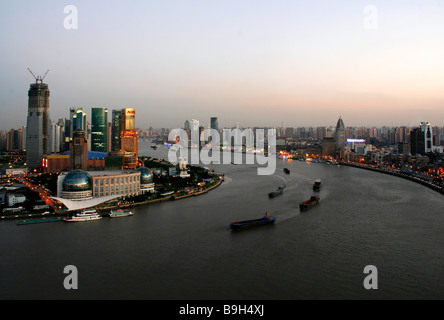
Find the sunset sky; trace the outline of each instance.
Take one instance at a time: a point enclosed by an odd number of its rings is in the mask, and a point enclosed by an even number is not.
[[[40,76],[50,69],[45,81],[51,90],[50,111],[52,121],[69,116],[69,107],[83,107],[88,113],[89,121],[91,107],[106,107],[110,110],[131,107],[136,108],[136,125],[141,128],[156,127],[181,127],[186,119],[199,119],[203,125],[208,125],[210,117],[218,116],[220,126],[232,126],[238,123],[244,126],[334,126],[341,115],[346,126],[414,125],[421,121],[428,121],[435,125],[444,126],[444,0],[386,1],[342,1],[250,0],[74,1],[68,2],[43,0],[13,1],[0,1],[0,65],[0,129],[8,130],[26,125],[29,84],[35,82],[27,67]],[[66,30],[64,7],[70,3],[78,8],[78,29]]]

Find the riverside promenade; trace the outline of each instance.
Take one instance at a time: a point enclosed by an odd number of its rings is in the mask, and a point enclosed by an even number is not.
[[[381,173],[388,174],[419,183],[432,189],[444,195],[444,187],[432,182],[432,181],[413,174],[411,174],[389,168],[381,167],[375,167],[367,165],[354,163],[350,162],[340,162],[337,164],[353,167],[369,170]]]

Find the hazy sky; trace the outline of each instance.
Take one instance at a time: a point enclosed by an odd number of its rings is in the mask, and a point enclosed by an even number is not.
[[[297,126],[334,125],[341,114],[346,126],[416,125],[418,121],[429,121],[434,125],[444,125],[444,0],[387,1],[335,0],[213,0],[99,1],[1,0],[0,5],[0,129],[18,128],[26,123],[29,84],[35,82],[27,67],[40,76],[50,69],[45,81],[51,89],[50,110],[51,120],[68,117],[69,107],[85,107],[89,120],[91,107],[106,107],[110,110],[133,106],[136,110],[136,125],[141,128],[156,127],[181,127],[186,119],[198,119],[207,126],[211,116],[218,116],[220,126],[244,125]],[[66,4],[78,8],[78,29],[67,30],[64,26]]]

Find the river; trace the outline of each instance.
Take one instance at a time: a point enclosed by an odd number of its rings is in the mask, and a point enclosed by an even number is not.
[[[215,170],[225,174],[225,183],[205,195],[133,208],[135,216],[82,223],[51,223],[17,226],[15,221],[0,221],[0,299],[206,299],[252,300],[259,299],[285,300],[302,299],[444,299],[444,196],[415,182],[392,176],[351,167],[297,161],[277,160],[276,173],[268,176],[257,176],[257,165],[211,165]],[[229,222],[263,217],[266,211],[277,219],[274,225],[235,232],[228,230]],[[321,203],[307,212],[300,213],[298,203],[311,197],[313,180],[322,178]],[[63,285],[66,275],[62,272],[68,264],[78,269],[78,290],[66,290]],[[364,289],[364,269],[368,264],[377,267],[378,290]],[[140,154],[166,158],[167,152],[164,146],[151,150],[148,143],[140,141]],[[287,186],[282,195],[269,200],[268,194],[284,182]],[[283,172],[284,166],[290,170],[290,175]]]

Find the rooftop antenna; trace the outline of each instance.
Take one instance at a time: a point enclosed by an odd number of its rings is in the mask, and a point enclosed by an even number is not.
[[[42,78],[42,76],[38,76],[36,77],[32,71],[28,68],[28,70],[32,75],[35,79],[37,84],[40,80],[40,83],[43,83],[44,78],[45,78],[49,71],[48,69]]]

